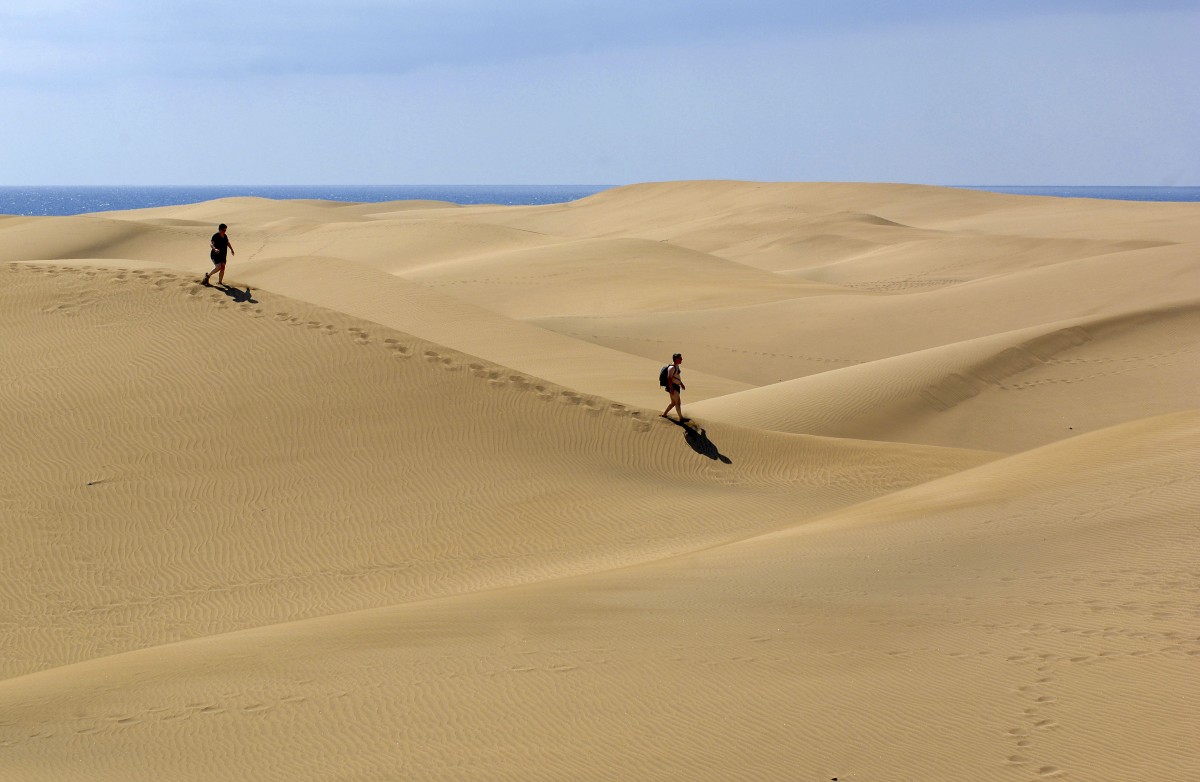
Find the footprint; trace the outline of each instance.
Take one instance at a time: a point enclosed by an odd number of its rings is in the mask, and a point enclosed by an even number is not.
[[[394,341],[392,341],[388,348],[395,357],[404,358],[410,358],[412,354],[411,348]]]

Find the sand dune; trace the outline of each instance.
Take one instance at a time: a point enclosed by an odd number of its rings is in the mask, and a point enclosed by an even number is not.
[[[1195,703],[1200,645],[1195,552],[1200,536],[1200,311],[1200,207],[1017,197],[918,186],[696,182],[638,185],[551,207],[457,206],[432,202],[364,204],[246,199],[68,218],[0,218],[0,425],[7,448],[0,484],[0,777],[27,780],[739,779],[1115,780],[1200,778]],[[663,421],[657,370],[674,350],[684,352],[685,406],[696,428]],[[225,221],[237,250],[223,287],[201,288],[209,234]]]
[[[996,275],[964,284],[926,286],[899,267],[893,277],[871,284],[879,290],[869,291],[861,284],[841,295],[822,295],[744,306],[706,309],[693,321],[676,313],[647,313],[603,317],[555,317],[532,320],[537,325],[601,345],[644,355],[659,355],[671,345],[689,345],[689,353],[702,368],[719,367],[724,376],[758,386],[914,352],[1062,321],[1194,301],[1193,291],[1200,286],[1200,268],[1195,261],[1194,244],[1113,253]]]
[[[839,292],[835,287],[793,281],[706,254],[649,241],[606,239],[559,244],[429,266],[406,273],[406,277],[436,288],[452,289],[454,295],[514,318],[566,316],[591,317],[630,313],[657,312],[668,313],[790,299],[800,296]]]
[[[1200,376],[1200,304],[1184,304],[1099,318],[1070,320],[948,345],[847,367],[700,402],[692,408],[700,417],[779,431],[914,442],[1005,451],[1022,450],[1127,420],[1132,408],[1151,415],[1187,408],[1194,404]],[[1095,399],[1089,406],[1075,406],[1080,397]]]

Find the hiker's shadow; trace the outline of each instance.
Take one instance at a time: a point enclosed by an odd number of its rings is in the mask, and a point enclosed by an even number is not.
[[[731,459],[721,453],[717,447],[709,438],[705,430],[694,424],[690,426],[685,423],[668,418],[669,421],[684,430],[686,442],[694,451],[708,458],[727,464],[732,464]]]
[[[259,303],[252,296],[251,289],[249,286],[244,290],[239,289],[219,282],[215,287],[236,302],[241,303]]]

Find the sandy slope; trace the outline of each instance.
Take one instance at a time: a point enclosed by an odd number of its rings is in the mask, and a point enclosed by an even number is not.
[[[246,199],[71,218],[0,218],[0,427],[7,441],[0,483],[0,778],[39,780],[728,779],[1185,779],[1200,776],[1194,737],[1200,643],[1196,549],[1200,532],[1200,369],[1200,208],[1027,198],[909,186],[701,182],[636,185],[559,207],[461,207],[433,202],[355,205]],[[703,432],[662,421],[656,370],[674,349],[685,353],[686,406]],[[236,251],[224,290],[196,284],[217,221],[229,222]]]

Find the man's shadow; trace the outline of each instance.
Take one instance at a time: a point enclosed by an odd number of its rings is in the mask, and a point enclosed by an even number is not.
[[[719,461],[725,464],[732,464],[731,459],[720,453],[718,448],[708,437],[705,430],[694,424],[690,425],[670,418],[666,419],[684,430],[686,443],[696,452],[708,458]]]
[[[235,287],[230,286],[223,283],[219,283],[213,286],[238,303],[259,303],[252,296],[251,289],[248,285],[244,291]]]

